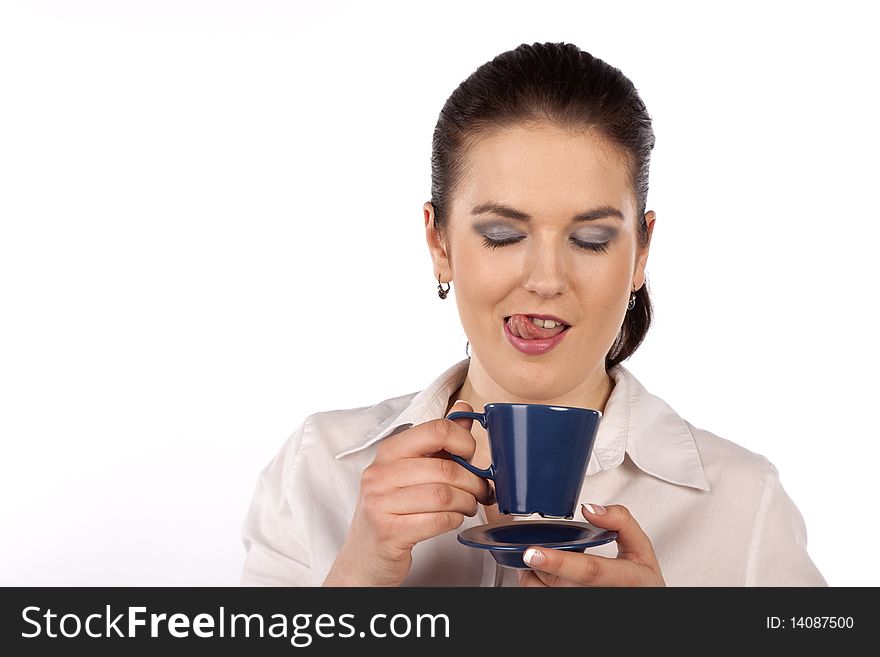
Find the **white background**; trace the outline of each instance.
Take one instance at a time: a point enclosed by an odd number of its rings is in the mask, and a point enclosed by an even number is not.
[[[0,575],[3,585],[236,585],[245,554],[238,534],[259,473],[307,413],[365,405],[420,389],[464,354],[465,340],[453,299],[440,302],[424,236],[421,204],[430,198],[429,144],[438,113],[451,91],[481,63],[526,41],[569,41],[616,66],[633,80],[653,115],[656,139],[648,207],[658,214],[648,269],[657,322],[627,367],[689,421],[769,457],[806,520],[811,555],[831,585],[878,585],[877,542],[877,317],[878,50],[867,2],[715,3],[503,2],[383,3],[235,1],[65,2],[4,2],[0,10]]]

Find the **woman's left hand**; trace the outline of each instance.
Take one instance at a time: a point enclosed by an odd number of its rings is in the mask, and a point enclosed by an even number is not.
[[[590,506],[598,513],[590,513],[582,504],[581,511],[585,518],[593,525],[618,532],[618,554],[616,558],[532,546],[524,554],[524,559],[531,569],[518,571],[520,586],[533,587],[589,586],[598,587],[623,586],[666,586],[650,540],[630,513],[623,505],[610,505],[606,508],[596,504]]]

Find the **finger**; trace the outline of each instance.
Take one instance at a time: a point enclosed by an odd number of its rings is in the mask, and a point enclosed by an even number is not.
[[[458,411],[473,412],[473,407],[467,402],[463,400],[457,400],[450,408],[448,415],[454,412]],[[474,420],[472,418],[462,417],[450,420],[470,432]]]
[[[618,552],[618,558],[624,559],[652,567],[658,566],[657,558],[650,540],[627,508],[622,505],[609,505],[605,507],[595,503],[588,506],[581,505],[581,511],[586,520],[595,526],[618,532],[617,544]]]
[[[375,464],[372,466],[379,481],[401,488],[432,482],[444,483],[469,493],[484,505],[490,505],[495,503],[493,490],[488,481],[477,476],[450,459],[419,457],[396,460],[392,462]]]
[[[442,458],[452,460],[448,453],[454,454],[469,462],[473,457],[476,450],[476,442],[474,442],[474,448],[470,449],[466,452],[459,452],[452,450],[448,450],[449,453],[445,452],[441,452],[436,455]],[[450,409],[450,413],[458,411],[463,411],[472,412],[473,408],[470,404],[463,400],[457,400]],[[470,433],[474,422],[473,418],[460,417],[450,421],[458,424]],[[494,484],[489,478],[485,479],[487,486],[492,493],[492,497],[488,504],[495,504],[494,489]]]
[[[650,584],[654,577],[653,572],[648,567],[625,560],[547,548],[531,547],[524,552],[523,560],[534,572],[541,582],[548,586],[558,587],[565,586],[591,586],[602,587],[625,586],[644,586]]]
[[[384,439],[378,448],[375,460],[381,462],[398,459],[425,456],[444,450],[468,460],[472,458],[476,449],[476,442],[469,429],[472,419],[459,419],[468,423],[468,427],[463,427],[459,420],[448,420],[444,417],[416,425],[407,430]],[[458,402],[453,407],[465,405],[465,402]]]
[[[474,496],[467,492],[447,484],[437,483],[425,483],[401,488],[396,488],[383,497],[381,507],[385,512],[401,515],[405,514],[430,513],[445,511],[454,511],[470,517],[476,516],[477,510],[477,502]]]
[[[521,587],[547,587],[546,583],[543,583],[536,573],[530,570],[518,570],[518,582]]]
[[[440,512],[398,515],[392,516],[392,525],[394,536],[405,543],[412,545],[444,533],[457,529],[464,522],[464,515],[453,511],[444,511]]]

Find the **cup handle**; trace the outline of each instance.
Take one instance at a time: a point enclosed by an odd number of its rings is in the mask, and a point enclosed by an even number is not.
[[[494,479],[495,471],[494,464],[490,464],[489,468],[483,469],[478,468],[460,457],[447,451],[446,453],[455,461],[471,472],[482,478]],[[486,417],[485,413],[470,412],[464,411],[458,411],[449,414],[446,418],[452,420],[461,417],[467,417],[479,421],[482,426],[486,429]]]

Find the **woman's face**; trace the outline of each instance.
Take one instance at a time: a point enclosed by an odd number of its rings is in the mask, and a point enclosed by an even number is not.
[[[635,199],[625,160],[595,133],[570,134],[544,122],[528,128],[516,127],[500,129],[479,141],[468,153],[468,171],[452,202],[444,245],[433,230],[433,206],[425,203],[426,230],[437,276],[452,283],[462,324],[471,346],[472,370],[475,365],[513,398],[533,400],[572,398],[605,375],[604,360],[622,325],[631,291],[642,286],[648,249],[639,247]],[[559,343],[541,354],[525,353],[515,347],[505,332],[506,318],[516,314],[543,314],[556,316],[569,325]],[[646,213],[650,236],[653,226],[654,212]],[[512,241],[491,249],[486,242]],[[593,218],[575,221],[579,215]]]

